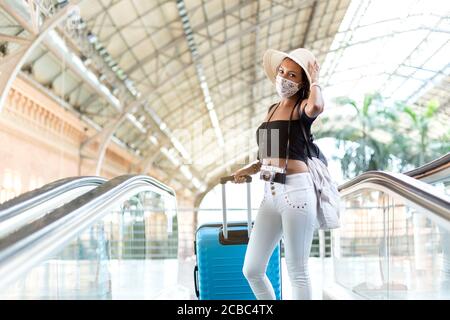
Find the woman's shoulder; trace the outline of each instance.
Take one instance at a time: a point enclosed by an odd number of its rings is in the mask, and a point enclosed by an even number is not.
[[[272,104],[269,108],[267,113],[264,119],[264,121],[267,121],[271,111],[272,111],[273,107],[277,105],[278,103],[279,102]]]
[[[298,111],[299,113],[303,113],[304,111],[304,109],[306,106],[308,99],[303,99],[300,104],[299,107],[300,109]]]
[[[277,105],[278,102],[277,102],[273,104],[269,107],[268,112],[269,113],[272,109],[273,107]]]

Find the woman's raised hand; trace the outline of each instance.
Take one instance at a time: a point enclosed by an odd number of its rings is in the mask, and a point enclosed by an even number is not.
[[[319,77],[319,73],[320,67],[316,60],[315,59],[313,63],[309,62],[308,63],[308,70],[311,77],[311,81],[313,82],[317,82]]]

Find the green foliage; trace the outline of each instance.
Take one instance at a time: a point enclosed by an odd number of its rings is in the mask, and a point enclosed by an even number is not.
[[[409,132],[412,133],[416,133],[419,137],[419,141],[408,141],[410,144],[410,148],[403,148],[401,154],[405,159],[409,159],[409,162],[415,167],[419,166],[436,158],[449,151],[448,144],[448,140],[445,144],[445,138],[441,141],[434,141],[430,136],[430,132],[429,124],[436,120],[436,116],[439,106],[438,102],[435,100],[430,100],[422,114],[412,110],[410,106],[403,105],[402,108],[403,112],[409,117],[411,124]],[[441,152],[445,150],[445,145],[447,150],[446,152]]]
[[[344,178],[350,178],[370,170],[384,170],[402,172],[406,168],[417,167],[442,155],[450,150],[450,130],[437,140],[431,139],[429,125],[435,121],[439,105],[436,100],[431,100],[422,113],[415,112],[412,107],[397,101],[391,106],[386,106],[380,94],[376,92],[374,93],[366,94],[361,105],[352,99],[342,96],[333,100],[340,106],[347,106],[355,110],[356,114],[350,119],[345,127],[323,132],[320,136],[331,136],[336,138],[338,148],[343,147],[345,151],[344,156],[340,160]],[[409,119],[409,127],[403,130],[398,127],[399,119],[405,118]],[[394,157],[400,162],[394,169]]]

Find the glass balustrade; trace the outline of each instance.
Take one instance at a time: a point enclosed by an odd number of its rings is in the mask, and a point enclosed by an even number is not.
[[[152,299],[163,296],[167,290],[178,285],[177,274],[186,271],[178,269],[178,228],[175,197],[146,191],[137,194],[114,208],[62,248],[58,252],[30,270],[19,279],[0,291],[0,299]],[[177,290],[180,297],[189,298],[188,294],[195,291],[178,286]]]
[[[444,178],[439,180],[430,182],[430,184],[434,186],[445,193],[446,194],[450,196],[450,176],[448,176]]]
[[[450,299],[450,242],[449,223],[429,212],[413,205],[399,197],[395,197],[374,189],[364,189],[348,195],[342,199],[342,227],[332,232],[332,245],[334,277],[337,283],[363,298],[370,299]]]

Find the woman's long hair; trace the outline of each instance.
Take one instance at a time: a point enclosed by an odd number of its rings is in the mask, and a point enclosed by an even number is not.
[[[310,93],[310,84],[305,72],[303,68],[301,68],[302,72],[303,85],[300,87],[299,92],[301,98],[300,102],[301,101],[308,98]]]

